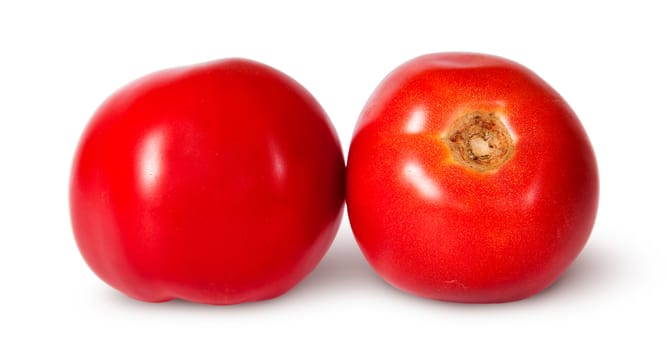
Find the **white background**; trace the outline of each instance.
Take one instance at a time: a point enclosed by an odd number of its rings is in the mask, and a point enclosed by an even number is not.
[[[658,1],[596,2],[496,2],[450,1],[361,4],[326,2],[184,2],[3,1],[0,5],[0,316],[0,349],[48,347],[125,348],[379,348],[553,348],[616,345],[620,348],[664,348],[664,315],[666,311],[666,253],[664,162],[666,105],[666,22]],[[248,57],[272,65],[298,80],[319,100],[336,126],[346,153],[355,121],[367,97],[383,77],[399,64],[420,54],[442,51],[475,51],[503,55],[531,68],[560,92],[579,115],[597,151],[602,185],[601,200],[596,227],[583,253],[553,288],[521,302],[493,305],[465,305],[424,300],[394,290],[374,275],[355,245],[348,223],[344,222],[330,252],[310,276],[282,298],[223,308],[177,301],[155,305],[134,301],[106,286],[88,269],[76,248],[69,224],[67,190],[70,163],[77,140],[91,113],[112,91],[129,81],[154,70],[232,56]]]

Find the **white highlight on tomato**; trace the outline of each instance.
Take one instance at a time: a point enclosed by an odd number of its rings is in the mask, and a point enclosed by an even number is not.
[[[140,173],[140,183],[142,191],[150,192],[156,186],[162,172],[163,171],[161,159],[164,136],[160,130],[153,130],[146,138],[139,152],[138,165]]]
[[[424,198],[432,199],[433,200],[441,198],[443,192],[434,180],[430,177],[428,175],[418,163],[410,162],[403,167],[403,174],[409,184],[413,185]]]
[[[273,178],[277,183],[278,185],[285,186],[287,179],[287,169],[286,162],[283,155],[283,152],[279,145],[277,141],[273,140],[268,140],[268,149],[271,160],[271,164],[272,168]]]
[[[412,113],[405,126],[406,133],[415,134],[420,132],[424,130],[426,119],[426,114],[425,110],[421,107],[416,107]]]

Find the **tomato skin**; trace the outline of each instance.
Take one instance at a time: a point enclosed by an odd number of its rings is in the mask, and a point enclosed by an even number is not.
[[[96,112],[83,133],[74,158],[70,182],[70,213],[75,238],[83,257],[95,273],[110,285],[131,297],[144,301],[157,302],[178,298],[209,304],[231,304],[273,298],[286,292],[313,270],[330,246],[339,226],[344,198],[344,158],[335,130],[317,101],[299,84],[281,72],[259,63],[243,59],[227,59],[156,72],[127,85],[109,98]]]
[[[535,74],[517,63],[490,55],[466,53],[439,53],[419,57],[405,63],[389,74],[376,89],[359,117],[350,147],[347,174],[347,208],[353,232],[363,253],[376,272],[390,284],[402,290],[424,297],[448,301],[472,303],[506,302],[528,297],[551,285],[567,268],[584,247],[592,230],[596,215],[599,191],[598,171],[592,146],[579,120],[560,95]],[[446,139],[457,118],[474,111],[488,111],[500,116],[514,142],[511,156],[497,170],[477,171],[457,161]]]

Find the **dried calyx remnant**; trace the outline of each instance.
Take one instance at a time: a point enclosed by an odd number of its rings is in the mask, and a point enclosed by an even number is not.
[[[450,150],[454,161],[465,166],[480,172],[494,171],[502,166],[512,155],[514,144],[512,137],[504,124],[497,115],[492,112],[482,111],[475,111],[458,117],[449,128],[445,136],[445,140]]]

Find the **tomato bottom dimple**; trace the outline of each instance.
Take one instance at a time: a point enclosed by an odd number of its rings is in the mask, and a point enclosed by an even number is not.
[[[457,118],[450,128],[445,139],[455,161],[469,168],[482,172],[496,170],[509,159],[513,151],[513,141],[505,125],[495,113],[484,111],[474,111]]]

